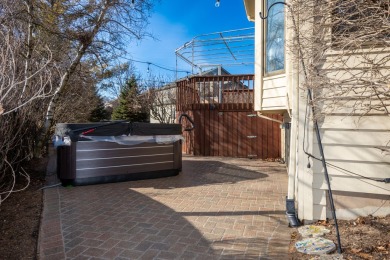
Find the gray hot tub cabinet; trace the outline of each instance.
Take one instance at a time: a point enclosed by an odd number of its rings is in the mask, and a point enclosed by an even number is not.
[[[82,185],[145,179],[166,177],[176,175],[181,171],[182,163],[181,140],[177,138],[181,133],[181,125],[175,124],[161,124],[133,123],[121,122],[123,123],[77,124],[58,124],[56,128],[56,134],[62,138],[68,135],[72,141],[66,145],[59,145],[57,148],[57,175],[63,184]],[[86,138],[79,135],[84,131]],[[115,135],[108,135],[111,133]]]

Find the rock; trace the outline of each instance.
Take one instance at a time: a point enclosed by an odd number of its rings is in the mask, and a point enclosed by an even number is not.
[[[320,237],[315,237],[311,238],[307,238],[303,240],[299,241],[295,243],[295,246],[298,252],[299,252],[312,255],[320,255],[329,253],[335,250],[336,249],[336,245],[330,240]]]
[[[336,255],[325,255],[317,256],[311,259],[314,260],[343,260],[343,255],[338,255],[338,254]]]
[[[306,237],[319,237],[330,232],[331,231],[322,226],[308,225],[307,225],[299,228],[298,229],[299,233],[305,238]]]

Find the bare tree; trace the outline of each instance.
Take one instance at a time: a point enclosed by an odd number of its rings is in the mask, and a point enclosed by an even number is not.
[[[34,34],[34,10],[32,6],[32,1],[22,1],[17,4],[13,1],[5,0],[0,3],[0,145],[0,204],[13,192],[22,190],[29,185],[29,176],[23,168],[22,162],[26,161],[32,157],[37,138],[44,114],[45,100],[52,95],[53,80],[56,69],[53,65],[53,54],[48,45]],[[16,181],[22,175],[22,186],[16,186]]]
[[[1,7],[2,13],[0,27],[0,105],[0,116],[9,114],[24,106],[29,105],[34,99],[43,99],[49,97],[52,93],[52,85],[53,71],[50,65],[52,61],[52,54],[50,49],[47,44],[38,39],[34,39],[33,32],[34,28],[32,19],[33,13],[33,9],[31,5],[28,1],[24,1],[26,7],[21,10],[10,1],[4,1]],[[22,12],[24,9],[27,22],[23,23],[13,18],[13,13]]]

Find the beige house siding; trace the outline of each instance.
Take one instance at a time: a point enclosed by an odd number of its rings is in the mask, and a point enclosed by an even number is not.
[[[263,78],[263,88],[258,91],[262,91],[261,110],[263,111],[282,110],[286,110],[287,106],[287,86],[286,77],[284,73],[283,75],[275,77],[267,78]]]
[[[338,218],[347,219],[369,214],[376,215],[390,214],[390,185],[383,182],[367,179],[368,178],[379,179],[390,178],[390,153],[388,149],[390,140],[390,116],[380,111],[371,111],[362,117],[361,113],[365,112],[364,106],[356,108],[354,98],[360,96],[352,91],[345,94],[335,95],[323,103],[317,113],[322,115],[319,122],[322,143],[328,168],[329,177],[331,182],[331,187],[335,194],[343,194],[334,197]],[[330,82],[355,82],[362,79],[372,80],[372,74],[361,56],[361,53],[349,53],[342,55],[334,51],[328,55],[327,59],[319,73],[326,75]],[[313,201],[313,208],[306,207],[305,210],[312,210],[312,214],[305,214],[315,220],[330,217],[329,205],[327,197],[327,186],[321,161],[310,160],[312,167],[310,171],[313,175],[312,187]],[[319,147],[316,138],[312,138],[310,141],[306,140],[309,152],[320,159]],[[388,50],[380,49],[372,49],[368,56],[373,60],[382,59]],[[366,101],[371,105],[379,102],[374,96]],[[380,70],[382,74],[390,73],[387,65]],[[300,106],[305,106],[305,100],[299,100]],[[306,185],[299,182],[298,186]],[[341,103],[337,103],[340,97]]]
[[[389,214],[389,195],[382,195],[362,193],[355,193],[343,192],[335,191],[333,197],[334,195],[335,204],[337,211],[338,216],[344,219],[353,219],[359,216],[365,216],[369,215],[380,216],[385,216]],[[331,217],[328,211],[327,218]]]
[[[335,199],[335,203],[342,206],[342,211],[338,213],[340,218],[352,218],[361,215],[379,215],[385,212],[390,213],[390,188],[389,184],[366,179],[360,176],[378,179],[390,178],[390,154],[381,150],[381,148],[387,145],[390,140],[390,118],[387,116],[368,116],[364,117],[354,116],[330,116],[326,117],[324,122],[321,127],[321,135],[326,159],[329,164],[328,171],[333,191],[338,192],[349,192],[341,199]],[[313,187],[315,210],[313,214],[313,219],[323,219],[326,215],[326,193],[327,187],[322,166],[320,162],[313,162],[313,168],[314,176]],[[375,208],[375,199],[363,201],[355,206],[353,202],[355,197],[371,196],[374,195],[387,195],[387,202]],[[317,141],[313,141],[314,155],[319,156]],[[361,175],[356,177],[353,173]],[[348,170],[348,172],[340,169],[341,168]]]
[[[153,111],[155,112],[150,111],[150,123],[175,123],[176,119],[176,84],[172,85],[168,85],[160,89],[156,89],[154,94],[155,100],[153,104]]]
[[[166,114],[165,119],[166,119],[164,123],[175,123],[176,119],[176,105],[174,104],[167,104],[163,106],[156,106],[156,109],[161,112],[158,113],[162,114]],[[153,117],[153,115],[150,115],[150,123],[163,123],[157,118]]]

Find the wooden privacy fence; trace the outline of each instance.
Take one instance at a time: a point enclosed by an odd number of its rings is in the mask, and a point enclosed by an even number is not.
[[[281,132],[279,123],[269,120],[263,118],[259,118],[253,110],[253,75],[227,75],[223,76],[216,76],[194,77],[177,83],[177,115],[179,116],[184,113],[191,117],[195,124],[194,130],[184,133],[183,152],[194,155],[207,156],[246,157],[264,159],[281,157]],[[275,120],[282,120],[281,115],[267,115]],[[183,126],[189,123],[185,118],[182,122]]]
[[[225,75],[223,76],[202,76],[192,77],[187,80],[184,80],[177,83],[177,111],[181,111],[205,109],[225,111],[225,110],[234,111],[247,111],[253,109],[253,89],[254,75]]]

